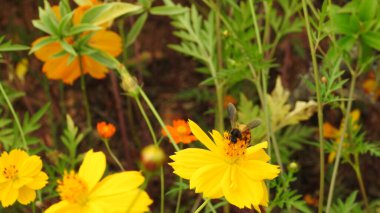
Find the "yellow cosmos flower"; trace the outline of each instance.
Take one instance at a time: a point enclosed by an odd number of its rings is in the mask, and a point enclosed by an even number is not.
[[[70,60],[70,54],[66,53],[58,57],[54,57],[64,50],[58,41],[44,46],[34,53],[38,59],[44,62],[42,70],[50,80],[61,80],[67,84],[72,84],[82,74],[88,74],[94,78],[99,79],[104,78],[108,71],[107,67],[96,61],[87,55],[76,56],[73,60]],[[120,37],[117,33],[103,29],[92,33],[93,34],[86,44],[91,47],[102,51],[112,56],[116,57],[121,53],[122,41]],[[73,24],[78,25],[84,13],[90,6],[80,7],[74,10]],[[61,19],[57,5],[51,8],[56,12],[57,19]],[[37,45],[41,40],[48,37],[44,36],[35,40],[32,45],[33,46]],[[72,37],[64,38],[69,44],[73,44],[74,42]],[[80,61],[83,69],[81,74],[80,65]],[[84,36],[89,33],[84,33],[78,37]]]
[[[35,200],[36,196],[35,190],[43,188],[47,183],[48,176],[43,172],[41,171],[42,167],[42,162],[40,158],[35,155],[29,156],[26,152],[21,150],[15,149],[9,153],[3,152],[0,157],[0,198],[2,206],[5,207],[9,206],[15,203],[16,200],[22,204],[25,205]]]
[[[62,200],[48,208],[44,213],[65,213],[69,212],[76,213],[84,213],[105,212],[109,213],[120,212],[131,212],[136,213],[149,211],[148,207],[152,202],[146,192],[138,188],[144,182],[144,178],[140,172],[134,171],[121,172],[108,176],[100,181],[104,173],[106,166],[106,159],[103,152],[94,152],[90,149],[86,154],[77,174],[73,171],[65,173],[63,179],[59,181],[57,190]]]
[[[174,162],[170,163],[174,170],[174,173],[185,179],[190,180],[190,188],[195,190],[198,193],[203,193],[203,197],[213,199],[224,197],[230,203],[240,208],[246,207],[251,209],[253,207],[260,212],[259,205],[268,206],[268,197],[267,188],[264,182],[265,179],[270,180],[278,176],[280,171],[278,166],[267,163],[270,158],[263,149],[267,147],[267,142],[263,142],[254,146],[248,147],[249,144],[239,139],[236,143],[232,143],[229,139],[230,134],[226,132],[223,136],[214,129],[211,134],[213,142],[209,137],[197,124],[189,119],[189,125],[193,134],[207,149],[195,148],[188,148],[177,152],[170,157]]]
[[[338,148],[338,146],[343,129],[344,120],[342,120],[339,129],[335,128],[333,125],[328,122],[324,123],[323,126],[323,134],[325,138],[332,139],[334,140],[333,151],[330,152],[328,158],[328,163],[333,163],[335,159],[336,155],[336,151]],[[357,110],[353,110],[350,114],[351,120],[351,126],[352,130],[355,130],[359,129],[359,125],[357,123],[360,118],[360,111],[356,109]],[[343,147],[348,147],[348,143],[345,141],[343,141]]]

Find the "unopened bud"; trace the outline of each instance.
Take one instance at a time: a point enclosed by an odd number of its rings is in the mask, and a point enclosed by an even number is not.
[[[321,79],[322,83],[327,83],[327,78],[324,76],[322,76]]]
[[[137,83],[137,80],[133,77],[127,72],[123,72],[121,75],[121,81],[122,79],[121,85],[122,89],[128,93],[128,95],[134,96],[138,95],[138,89],[139,87]]]
[[[144,147],[141,153],[141,159],[142,163],[147,170],[152,171],[153,171],[162,166],[166,159],[166,156],[164,152],[160,147],[154,145],[151,145]]]
[[[296,171],[300,168],[299,167],[298,163],[293,161],[294,162],[291,162],[288,166],[288,170],[292,171]]]
[[[222,34],[224,35],[222,36],[228,37],[229,35],[229,31],[228,30],[224,30]]]

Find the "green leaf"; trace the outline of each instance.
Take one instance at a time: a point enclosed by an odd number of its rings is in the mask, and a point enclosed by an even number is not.
[[[361,36],[363,42],[369,46],[375,49],[380,51],[380,32],[367,32]]]
[[[151,8],[150,13],[154,15],[162,15],[169,16],[181,14],[186,12],[189,10],[186,8],[181,6],[177,6],[177,5],[175,6],[159,6]]]
[[[5,43],[0,45],[0,52],[12,51],[16,51],[27,50],[30,48],[28,46],[16,44],[12,44],[9,42]]]
[[[64,40],[60,40],[59,42],[61,46],[65,51],[74,56],[77,56],[77,54],[75,50],[72,45],[71,45]]]
[[[135,42],[136,39],[140,33],[148,17],[148,15],[147,13],[143,13],[137,20],[129,32],[126,38],[126,43],[125,47],[128,47]]]
[[[88,10],[83,16],[81,20],[81,23],[91,23],[97,25],[101,25],[101,24],[109,22],[118,17],[128,13],[137,12],[143,8],[141,6],[128,3],[118,2],[111,2],[113,3],[100,4],[102,5],[95,6]]]
[[[72,27],[68,33],[69,36],[71,36],[79,34],[85,32],[92,31],[96,31],[102,29],[101,27],[91,24],[86,23],[82,23],[78,25],[77,25],[73,27]]]
[[[356,34],[359,30],[359,23],[353,18],[351,14],[347,14],[337,13],[336,14],[332,14],[330,18],[331,18],[331,30],[336,33],[350,35]]]
[[[360,0],[360,5],[358,9],[358,14],[361,20],[363,21],[367,21],[373,19],[375,16],[377,11],[378,1],[379,0],[362,0],[361,2]]]
[[[96,61],[102,64],[107,67],[114,69],[117,68],[119,63],[118,62],[114,57],[108,54],[101,51],[95,51],[91,54],[88,55]]]

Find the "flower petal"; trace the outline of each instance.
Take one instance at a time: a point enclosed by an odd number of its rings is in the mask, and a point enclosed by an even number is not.
[[[174,162],[168,164],[174,168],[174,173],[185,179],[190,179],[197,170],[203,166],[211,164],[219,164],[225,161],[221,157],[214,153],[208,150],[196,148],[189,148],[176,152],[175,155],[171,155],[170,157]]]
[[[31,189],[27,187],[23,187],[19,189],[19,194],[17,199],[21,204],[26,205],[35,200],[36,196],[36,194],[35,190]]]
[[[43,172],[39,172],[36,176],[33,177],[33,181],[29,182],[26,186],[32,189],[37,190],[43,188],[47,183],[48,178],[47,174]]]
[[[40,157],[34,155],[27,158],[20,166],[19,172],[19,176],[23,177],[26,176],[34,176],[38,174],[41,171],[42,167],[42,162],[40,158]]]
[[[254,160],[247,160],[245,161],[239,161],[237,165],[238,166],[242,173],[244,173],[252,179],[256,181],[261,181],[265,179],[269,179],[269,180],[273,179],[279,175],[280,171],[279,166],[273,165],[262,161]]]
[[[97,79],[99,79],[104,78],[106,74],[108,71],[108,69],[104,66],[90,57],[88,56],[83,56],[82,59],[83,66],[85,70],[85,73],[88,73],[93,77]]]
[[[212,130],[212,134],[211,134],[213,138],[214,141],[218,147],[223,147],[224,145],[224,138],[218,131],[214,130]]]
[[[254,152],[254,151],[248,149],[246,153],[246,158],[244,159],[249,160],[256,160],[266,162],[268,162],[270,159],[269,155],[262,149],[258,150]]]
[[[94,152],[90,149],[86,154],[82,163],[79,170],[78,175],[89,185],[87,185],[90,191],[100,179],[103,175],[106,167],[106,160],[105,156],[103,152]]]
[[[89,45],[94,48],[96,48],[106,52],[115,57],[119,55],[121,53],[122,49],[122,41],[120,37],[117,33],[111,31],[101,30],[102,31],[98,31],[90,38],[89,43]]]
[[[213,199],[222,197],[223,195],[222,187],[220,179],[221,180],[224,176],[224,172],[225,172],[228,165],[224,163],[219,163],[221,164],[216,164],[206,165],[198,169],[192,176],[190,180],[190,189],[191,189],[195,188],[195,192],[198,193],[203,193],[204,197]]]
[[[8,183],[10,184],[6,184],[5,188],[2,189],[3,193],[1,198],[1,202],[3,207],[6,207],[11,205],[16,201],[19,194],[18,195],[18,190],[14,188],[12,183]]]
[[[9,154],[9,158],[10,162],[18,167],[20,167],[22,163],[29,158],[29,156],[25,151],[17,149],[13,149]]]
[[[51,43],[46,45],[41,48],[35,52],[34,53],[36,57],[42,61],[46,61],[52,59],[52,57],[53,55],[58,53],[63,50],[59,42],[53,42]],[[32,47],[34,46],[43,39],[47,38],[49,36],[45,36],[39,38],[32,43]]]
[[[196,123],[189,119],[189,125],[192,132],[197,139],[205,146],[210,150],[214,150],[216,147],[215,143],[210,139],[207,135]]]
[[[51,206],[46,210],[43,212],[48,213],[59,213],[76,212],[82,212],[80,206],[76,204],[72,204],[66,201],[61,201]]]

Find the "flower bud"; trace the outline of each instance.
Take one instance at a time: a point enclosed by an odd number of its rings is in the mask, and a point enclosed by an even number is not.
[[[139,87],[137,83],[137,82],[136,78],[132,77],[128,72],[123,72],[121,75],[121,80],[122,80],[121,84],[121,88],[129,94],[127,95],[133,96],[137,96],[139,91],[138,89]]]
[[[153,171],[160,167],[165,162],[166,158],[166,156],[164,152],[159,146],[154,145],[150,145],[143,148],[143,149],[141,153],[141,159],[142,163],[147,170],[152,171]]]
[[[293,172],[298,171],[299,167],[298,163],[293,161],[294,162],[291,162],[288,166],[288,170],[293,171]]]

